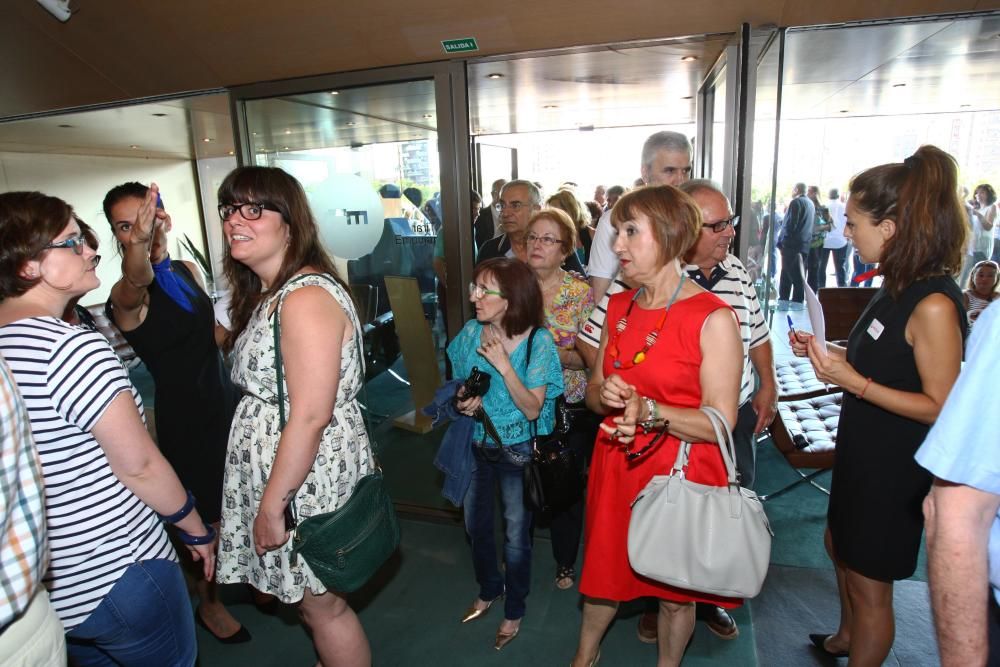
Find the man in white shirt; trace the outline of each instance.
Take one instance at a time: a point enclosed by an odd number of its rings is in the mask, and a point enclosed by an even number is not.
[[[833,253],[836,281],[838,287],[845,287],[847,283],[847,265],[848,253],[851,247],[844,234],[844,230],[846,221],[844,204],[840,201],[838,189],[834,188],[829,191],[829,198],[827,206],[831,220],[831,229],[827,232],[819,261],[819,287],[825,287],[827,279],[827,267],[830,254]]]
[[[641,171],[643,183],[647,185],[679,185],[690,178],[691,170],[691,145],[686,136],[680,133],[671,131],[660,131],[648,137],[643,146],[641,158]],[[601,216],[596,229],[587,271],[594,294],[595,302],[599,302],[611,285],[620,270],[618,259],[612,249],[615,234],[610,222],[611,207]]]

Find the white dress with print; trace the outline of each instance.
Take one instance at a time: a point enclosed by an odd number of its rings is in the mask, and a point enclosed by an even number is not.
[[[234,346],[233,381],[245,392],[236,412],[230,433],[223,493],[221,536],[218,552],[217,580],[223,583],[248,583],[260,591],[273,594],[286,604],[301,600],[306,588],[317,594],[325,592],[325,587],[300,557],[294,566],[291,561],[291,539],[279,549],[257,556],[253,543],[253,524],[275,456],[280,436],[273,331],[268,313],[275,300],[301,287],[312,285],[323,287],[334,297],[348,315],[355,333],[342,347],[340,377],[332,419],[322,434],[315,462],[296,495],[295,506],[298,520],[337,509],[349,498],[357,482],[373,468],[371,449],[363,417],[356,397],[364,383],[364,367],[356,339],[361,329],[351,298],[342,285],[313,274],[285,287],[258,307]],[[287,382],[284,386],[286,421],[290,413]]]

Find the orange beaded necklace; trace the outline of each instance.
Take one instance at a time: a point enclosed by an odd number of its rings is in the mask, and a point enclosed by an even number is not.
[[[646,354],[656,342],[664,326],[667,314],[677,297],[687,276],[682,273],[678,284],[663,311],[655,328],[646,334],[644,347],[634,354],[630,361],[622,362],[620,358],[619,341],[621,336],[627,328],[627,321],[637,299],[642,292],[644,288],[640,288],[633,296],[625,314],[616,324],[614,333],[608,347],[608,352],[613,362],[613,368],[627,370],[643,362],[646,358]]]

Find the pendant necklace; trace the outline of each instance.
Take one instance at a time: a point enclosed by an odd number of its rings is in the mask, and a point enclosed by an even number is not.
[[[608,347],[608,352],[613,362],[613,367],[617,369],[626,370],[642,363],[646,358],[646,354],[655,343],[665,324],[667,313],[675,301],[682,287],[687,276],[682,273],[678,284],[663,311],[656,326],[645,336],[645,346],[634,355],[631,360],[623,362],[620,359],[619,341],[627,326],[628,319],[637,299],[645,288],[640,288],[633,296],[625,314],[617,323],[611,340]]]

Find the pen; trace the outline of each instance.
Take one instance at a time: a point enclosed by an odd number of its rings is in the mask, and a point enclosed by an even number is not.
[[[793,337],[797,340],[797,333],[794,327],[793,321],[790,315],[786,315],[786,318],[789,329]]]

